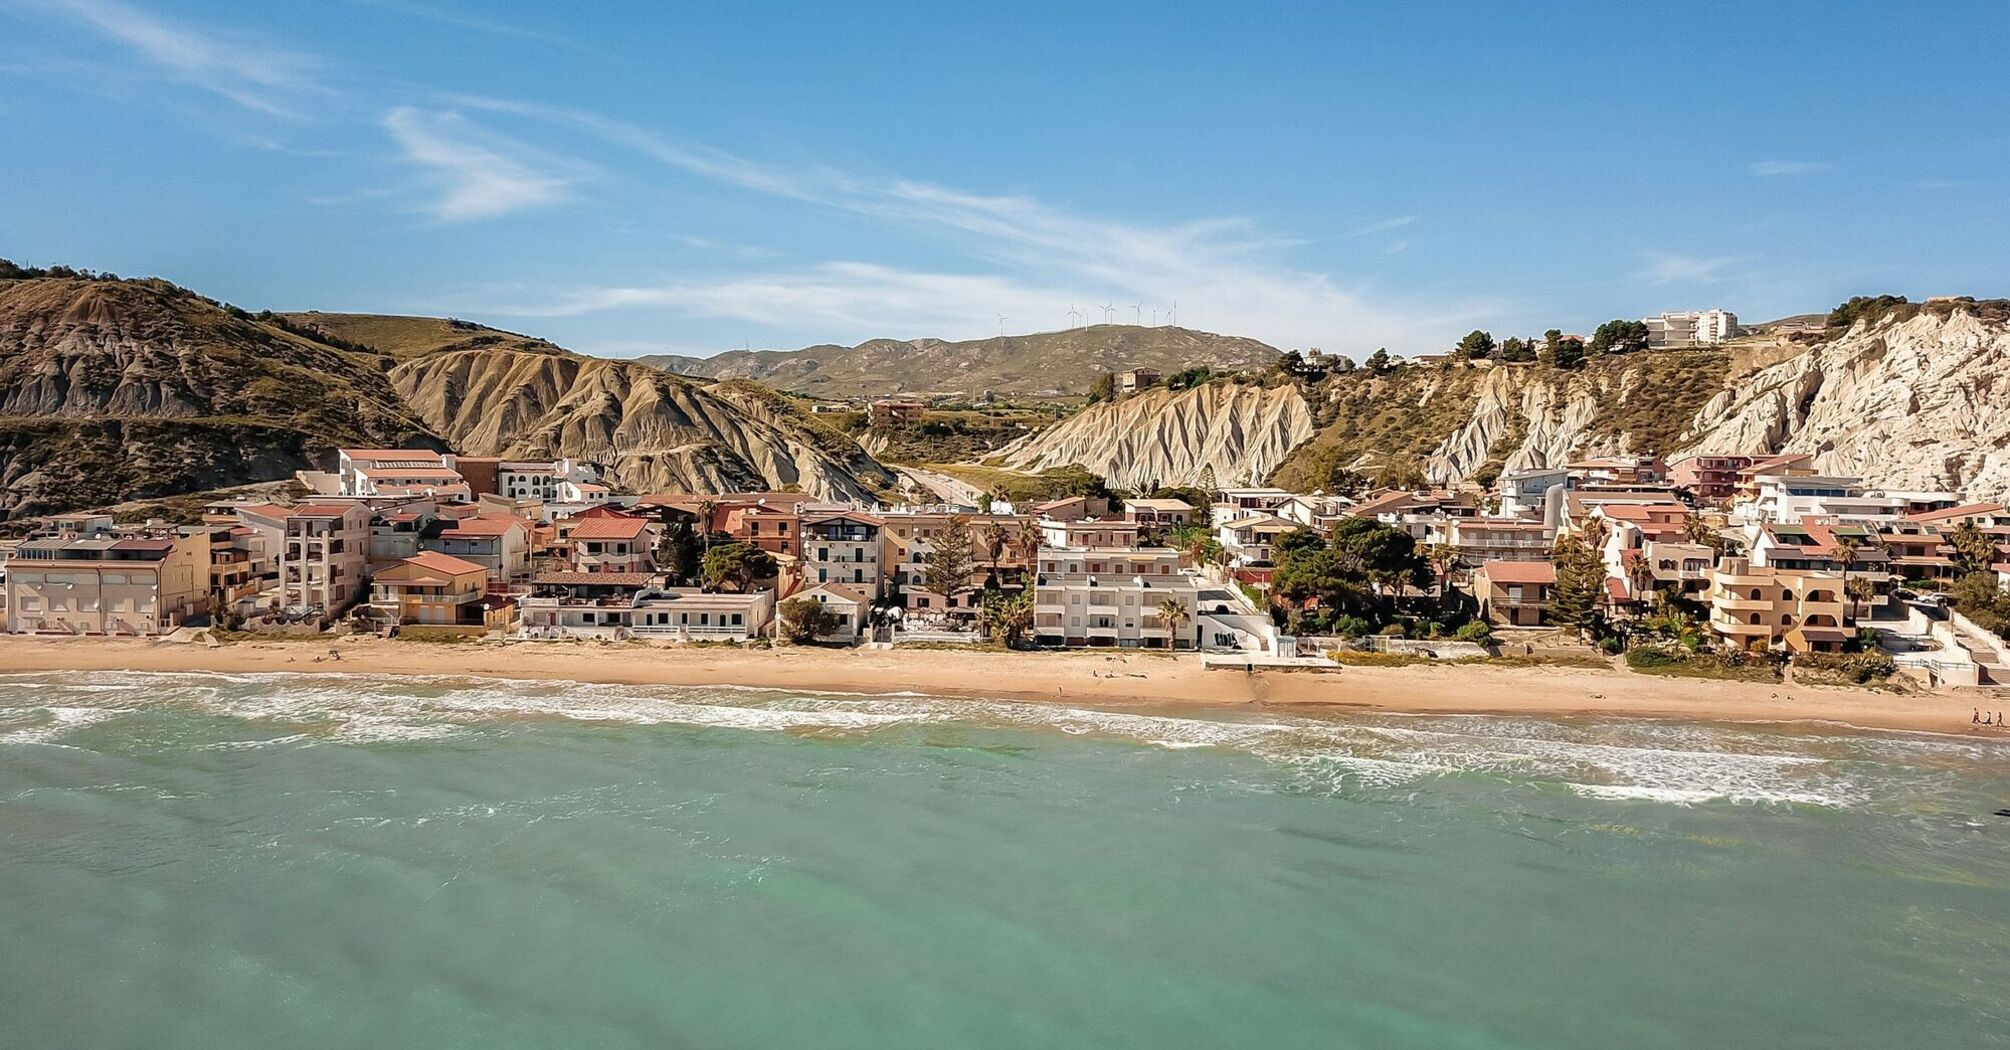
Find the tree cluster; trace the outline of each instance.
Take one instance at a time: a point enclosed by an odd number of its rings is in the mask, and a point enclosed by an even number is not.
[[[1299,529],[1281,538],[1275,546],[1271,595],[1290,604],[1301,629],[1335,629],[1344,617],[1372,626],[1389,622],[1395,615],[1394,598],[1409,586],[1427,586],[1433,581],[1427,561],[1408,532],[1364,518],[1342,518],[1330,541],[1309,529]]]
[[[1827,326],[1831,329],[1847,329],[1859,321],[1875,322],[1892,313],[1910,306],[1905,296],[1880,295],[1876,296],[1855,296],[1834,308],[1827,317]]]
[[[1647,349],[1650,336],[1648,326],[1644,321],[1615,319],[1597,326],[1587,347],[1588,352],[1595,354],[1636,352]]]

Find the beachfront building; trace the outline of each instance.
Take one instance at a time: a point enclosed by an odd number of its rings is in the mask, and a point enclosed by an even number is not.
[[[1103,497],[1073,496],[1036,503],[1029,508],[1032,514],[1043,521],[1055,521],[1062,522],[1106,518],[1110,513],[1109,499]]]
[[[1652,589],[1694,598],[1707,590],[1716,558],[1715,551],[1710,546],[1678,540],[1648,540],[1638,555],[1644,559],[1653,577]]]
[[[1090,518],[1075,520],[1042,519],[1039,524],[1041,546],[1066,547],[1087,547],[1111,549],[1132,549],[1139,545],[1140,525],[1118,518]]]
[[[971,616],[982,597],[979,592],[995,569],[998,587],[1009,592],[1019,589],[1030,552],[1036,547],[1034,519],[1024,516],[972,514],[946,508],[896,510],[881,514],[883,544],[890,577],[889,593],[910,620]],[[942,596],[927,586],[928,561],[939,539],[959,520],[967,533],[969,571],[964,579],[970,589]]]
[[[694,588],[670,588],[650,585],[603,597],[584,597],[560,587],[543,588],[541,593],[519,599],[519,637],[540,640],[574,638],[643,639],[666,641],[744,641],[767,635],[773,622],[774,601],[772,592],[710,593]]]
[[[655,571],[653,550],[655,538],[653,523],[644,518],[620,516],[590,516],[571,519],[566,533],[571,547],[571,566],[574,571],[590,573],[649,573]]]
[[[856,510],[806,507],[801,515],[799,529],[801,577],[809,585],[832,583],[846,584],[875,601],[883,594],[881,535],[884,523],[879,517]]]
[[[287,508],[278,559],[278,607],[284,611],[338,614],[362,596],[368,561],[372,513],[366,503],[310,503]]]
[[[788,600],[802,599],[818,602],[836,619],[834,629],[820,636],[819,640],[853,645],[865,638],[873,602],[872,596],[857,588],[840,583],[824,583],[793,594]]]
[[[1033,636],[1038,644],[1060,646],[1110,646],[1130,648],[1193,648],[1197,643],[1201,585],[1179,568],[1179,553],[1166,547],[1120,550],[1085,548],[1046,548],[1040,551],[1035,587]],[[1170,620],[1160,610],[1169,597],[1183,604],[1185,615]]]
[[[401,625],[467,628],[479,631],[506,626],[514,603],[511,598],[489,595],[490,572],[482,564],[427,550],[381,570],[373,576],[370,605],[377,621]]]
[[[1721,641],[1752,651],[1781,647],[1791,652],[1840,652],[1849,638],[1842,578],[1835,573],[1758,566],[1741,557],[1723,559],[1713,570],[1705,599],[1710,606],[1709,629]]]
[[[72,635],[149,636],[160,635],[208,609],[211,528],[180,530],[157,523],[134,527],[118,527],[105,515],[74,515],[56,519],[41,534],[22,541],[6,558],[5,625],[8,632]]]
[[[1493,623],[1511,626],[1537,626],[1546,622],[1554,597],[1557,570],[1551,561],[1496,561],[1484,562],[1474,573],[1473,589],[1483,617]]]

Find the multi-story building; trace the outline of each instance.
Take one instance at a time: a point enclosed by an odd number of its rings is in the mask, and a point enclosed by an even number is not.
[[[1296,494],[1268,511],[1276,516],[1316,530],[1323,534],[1330,534],[1340,519],[1349,515],[1354,502],[1342,496],[1316,494],[1310,495]]]
[[[115,527],[107,515],[60,517],[41,535],[22,541],[8,557],[5,576],[6,629],[18,633],[149,636],[162,634],[208,609],[211,528],[180,530],[157,523],[135,527]]]
[[[1649,540],[1639,554],[1646,562],[1652,574],[1655,589],[1693,597],[1708,589],[1710,573],[1715,563],[1715,551],[1707,545],[1667,540]]]
[[[910,618],[969,615],[980,597],[973,591],[943,596],[927,586],[928,562],[937,540],[959,520],[966,531],[969,551],[967,585],[981,589],[995,570],[1000,589],[1018,590],[1028,558],[1037,548],[1035,522],[1028,516],[971,514],[943,508],[899,510],[881,513],[883,548],[890,577],[889,592]]]
[[[278,559],[278,602],[281,610],[337,614],[361,597],[367,569],[372,512],[363,503],[307,503],[287,509]]]
[[[402,625],[447,626],[484,629],[505,624],[509,610],[509,599],[489,596],[490,571],[475,562],[428,550],[378,571],[373,577],[370,604],[379,621]]]
[[[1688,492],[1698,503],[1725,504],[1732,500],[1737,492],[1740,472],[1753,465],[1754,457],[1747,455],[1732,455],[1703,453],[1682,457],[1669,464],[1668,479],[1676,488]]]
[[[1195,508],[1183,500],[1171,498],[1136,498],[1125,501],[1123,515],[1124,520],[1143,527],[1168,528],[1183,526],[1193,521],[1196,513]]]
[[[1074,521],[1107,517],[1110,512],[1109,500],[1103,497],[1071,496],[1034,504],[1030,509],[1031,513],[1042,520],[1061,521]]]
[[[928,410],[926,402],[913,399],[882,399],[871,402],[869,409],[869,421],[871,426],[880,427],[909,424],[919,422]]]
[[[598,471],[588,465],[569,459],[557,459],[548,461],[500,461],[496,467],[496,494],[508,499],[522,499],[555,502],[560,500],[559,485],[564,482],[593,483],[598,482]]]
[[[1720,308],[1700,311],[1665,312],[1656,317],[1646,318],[1649,346],[1656,348],[1678,348],[1720,344],[1733,338],[1738,330],[1738,322],[1735,314]]]
[[[618,516],[594,516],[569,519],[570,525],[567,534],[571,548],[571,566],[574,571],[592,573],[645,573],[654,571],[655,525],[645,518]]]
[[[857,510],[805,508],[800,519],[799,532],[801,579],[811,586],[828,583],[848,584],[875,601],[884,593],[882,570],[882,531],[884,524],[880,518]]]
[[[1490,561],[1548,561],[1554,545],[1556,528],[1540,522],[1510,521],[1486,518],[1462,519],[1447,519],[1442,541],[1459,549],[1459,566],[1470,569],[1476,568]]]
[[[1066,547],[1089,547],[1115,549],[1128,549],[1138,546],[1141,526],[1119,518],[1060,520],[1042,518],[1039,522],[1040,541],[1043,546]]]
[[[1168,548],[1105,550],[1089,548],[1045,548],[1040,552],[1036,582],[1033,633],[1036,641],[1044,645],[1164,648],[1194,648],[1199,642],[1200,584],[1179,569],[1179,553]],[[1185,610],[1182,616],[1170,619],[1161,611],[1168,598],[1179,602]]]
[[[1546,561],[1490,561],[1482,564],[1474,573],[1474,594],[1479,604],[1482,617],[1493,622],[1513,626],[1536,626],[1546,622],[1554,599],[1556,572],[1554,563]]]
[[[1710,607],[1709,630],[1721,640],[1752,651],[1784,646],[1790,652],[1839,652],[1848,638],[1842,577],[1832,573],[1756,566],[1744,558],[1725,558],[1713,570],[1705,598]]]
[[[1552,490],[1571,487],[1572,477],[1568,468],[1528,468],[1503,472],[1496,481],[1495,488],[1500,500],[1498,511],[1503,517],[1520,517],[1538,515],[1544,510]]]
[[[449,465],[451,457],[446,454],[424,449],[345,449],[338,450],[337,491],[323,494],[357,497],[422,496],[468,501],[473,499],[472,490],[459,473]]]
[[[1221,522],[1215,529],[1216,539],[1227,552],[1235,565],[1267,565],[1274,562],[1274,545],[1285,536],[1304,527],[1297,523],[1265,513],[1256,513]]]
[[[482,566],[496,582],[513,583],[525,579],[531,571],[531,525],[523,519],[504,514],[476,514],[461,517],[436,519],[418,542],[423,549],[466,560]],[[625,568],[610,571],[631,571]]]

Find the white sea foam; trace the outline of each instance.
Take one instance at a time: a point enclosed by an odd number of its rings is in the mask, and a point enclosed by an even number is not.
[[[1494,716],[1312,718],[1296,716],[1245,722],[1232,713],[1200,717],[1005,701],[945,700],[914,694],[805,693],[773,688],[644,687],[533,680],[288,673],[144,675],[104,672],[51,681],[0,676],[0,719],[26,708],[58,711],[0,735],[0,741],[54,743],[73,730],[130,709],[137,689],[152,703],[290,727],[295,734],[231,746],[320,739],[357,744],[434,739],[517,718],[803,733],[868,733],[901,726],[955,724],[980,728],[1049,730],[1175,751],[1211,748],[1243,753],[1285,770],[1301,788],[1337,790],[1390,787],[1442,776],[1477,773],[1565,786],[1586,797],[1692,803],[1719,799],[1840,806],[1861,802],[1863,793],[1838,766],[1838,757],[1867,757],[1872,747],[1929,748],[1929,743],[1862,745],[1862,737],[1808,738],[1667,722],[1567,722]],[[44,709],[54,689],[67,706]],[[120,707],[97,706],[116,694]]]

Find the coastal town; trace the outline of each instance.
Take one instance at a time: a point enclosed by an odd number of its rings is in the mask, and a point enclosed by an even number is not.
[[[83,638],[184,637],[235,631],[304,636],[332,632],[531,643],[586,639],[642,642],[1196,651],[1222,667],[1323,667],[1355,658],[1480,659],[1579,646],[1649,666],[1708,659],[1717,668],[1789,661],[1867,681],[1901,673],[1926,686],[2010,685],[2010,646],[2002,635],[2010,599],[2010,509],[1953,492],[1885,491],[1814,471],[1810,456],[1719,454],[1598,458],[1504,471],[1488,485],[1333,494],[1203,482],[1130,494],[1101,490],[1021,505],[994,496],[963,504],[831,502],[799,492],[627,493],[613,491],[593,464],[573,460],[519,461],[427,450],[342,448],[326,471],[301,471],[289,501],[220,500],[202,507],[199,521],[119,521],[107,513],[71,513],[34,521],[25,536],[0,542],[8,633]]]

